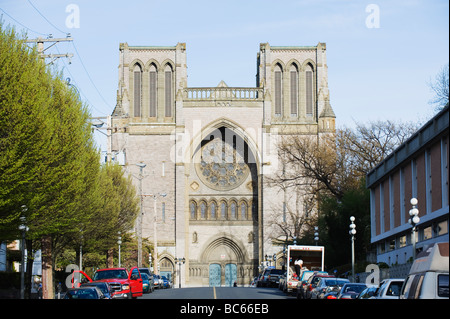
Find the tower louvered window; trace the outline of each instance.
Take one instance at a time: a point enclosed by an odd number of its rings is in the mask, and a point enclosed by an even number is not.
[[[290,75],[290,95],[291,115],[293,116],[297,116],[298,102],[298,75],[297,68],[293,65],[291,66]]]
[[[134,68],[134,93],[133,97],[134,101],[134,116],[136,117],[140,117],[141,115],[141,80],[142,72],[140,67],[137,63]]]
[[[313,87],[313,72],[312,68],[309,64],[308,66],[305,75],[306,85],[305,89],[306,99],[306,115],[311,116],[313,116],[313,104],[314,100]]]
[[[149,116],[152,117],[156,117],[157,103],[157,72],[156,68],[153,64],[150,68],[149,79],[150,93],[149,91],[150,101],[150,109]]]
[[[275,76],[275,114],[277,115],[281,115],[282,103],[282,73],[281,68],[278,64],[275,69],[274,78]]]
[[[165,116],[167,117],[171,117],[172,115],[172,70],[170,66],[168,65],[165,70]]]

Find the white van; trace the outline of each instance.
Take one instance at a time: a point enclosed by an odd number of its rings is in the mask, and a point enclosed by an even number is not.
[[[404,283],[401,290],[400,299],[449,299],[449,242],[444,243],[436,243],[429,246],[422,252],[419,254],[411,267],[409,274]]]

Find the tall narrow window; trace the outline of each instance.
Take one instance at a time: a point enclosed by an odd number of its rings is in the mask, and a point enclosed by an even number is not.
[[[220,218],[222,219],[226,219],[227,215],[227,207],[225,202],[222,202],[221,204],[220,215],[221,213]]]
[[[150,105],[150,109],[149,116],[152,117],[156,117],[157,107],[157,71],[156,66],[152,64],[150,67],[149,78],[149,91]]]
[[[291,116],[297,116],[298,102],[298,73],[297,68],[295,65],[291,65],[290,70],[290,94]]]
[[[162,215],[161,213],[162,217],[162,222],[165,223],[165,204],[163,201],[161,209]]]
[[[202,219],[206,219],[206,205],[203,201],[200,206],[201,218]]]
[[[137,63],[134,67],[134,73],[133,71],[134,77],[134,83],[133,81],[134,87],[133,86],[134,92],[134,97],[133,95],[134,101],[134,116],[136,117],[140,117],[141,115],[141,82],[142,72],[141,68]]]
[[[165,70],[165,98],[165,117],[171,117],[172,115],[172,69],[170,65],[166,65]]]
[[[281,67],[277,64],[275,67],[274,78],[275,76],[275,114],[277,115],[281,115],[282,105],[282,71]]]
[[[195,202],[191,202],[190,205],[190,219],[195,220],[196,218],[196,211],[197,209],[196,204]]]
[[[236,204],[237,203],[233,202],[231,204],[231,219],[234,219],[232,220],[236,219]]]
[[[306,105],[306,115],[309,116],[313,116],[313,104],[314,100],[313,87],[313,70],[310,64],[308,64],[306,68],[305,77],[305,85]]]
[[[241,218],[242,220],[246,220],[247,218],[247,204],[243,202],[242,204],[241,202]]]
[[[212,202],[210,205],[210,218],[212,219],[216,219],[216,206],[215,202]]]

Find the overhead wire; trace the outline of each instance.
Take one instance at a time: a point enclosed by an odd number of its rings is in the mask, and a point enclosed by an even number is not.
[[[74,42],[75,41],[71,41],[75,51],[86,74],[88,78],[100,97],[107,107],[112,108],[100,92],[92,78],[82,59],[80,54]],[[65,32],[60,29],[56,26],[39,11],[33,3],[29,0],[28,1],[28,3],[37,11],[40,16],[44,19],[53,27],[58,31],[66,35],[67,35],[67,32]],[[106,114],[105,112],[101,112],[102,114]],[[98,112],[99,110],[95,108]]]
[[[4,9],[0,8],[1,11],[11,19],[21,26],[28,30],[29,31],[33,32],[33,33],[45,36],[48,36],[48,34],[43,34],[45,33],[38,32],[32,29],[31,29],[20,22],[5,11]]]

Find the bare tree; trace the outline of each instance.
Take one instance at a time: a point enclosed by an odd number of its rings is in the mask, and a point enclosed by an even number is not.
[[[433,99],[428,103],[435,105],[436,110],[440,110],[449,104],[449,64],[446,64],[436,76],[433,82],[429,81],[429,86],[435,95]]]

